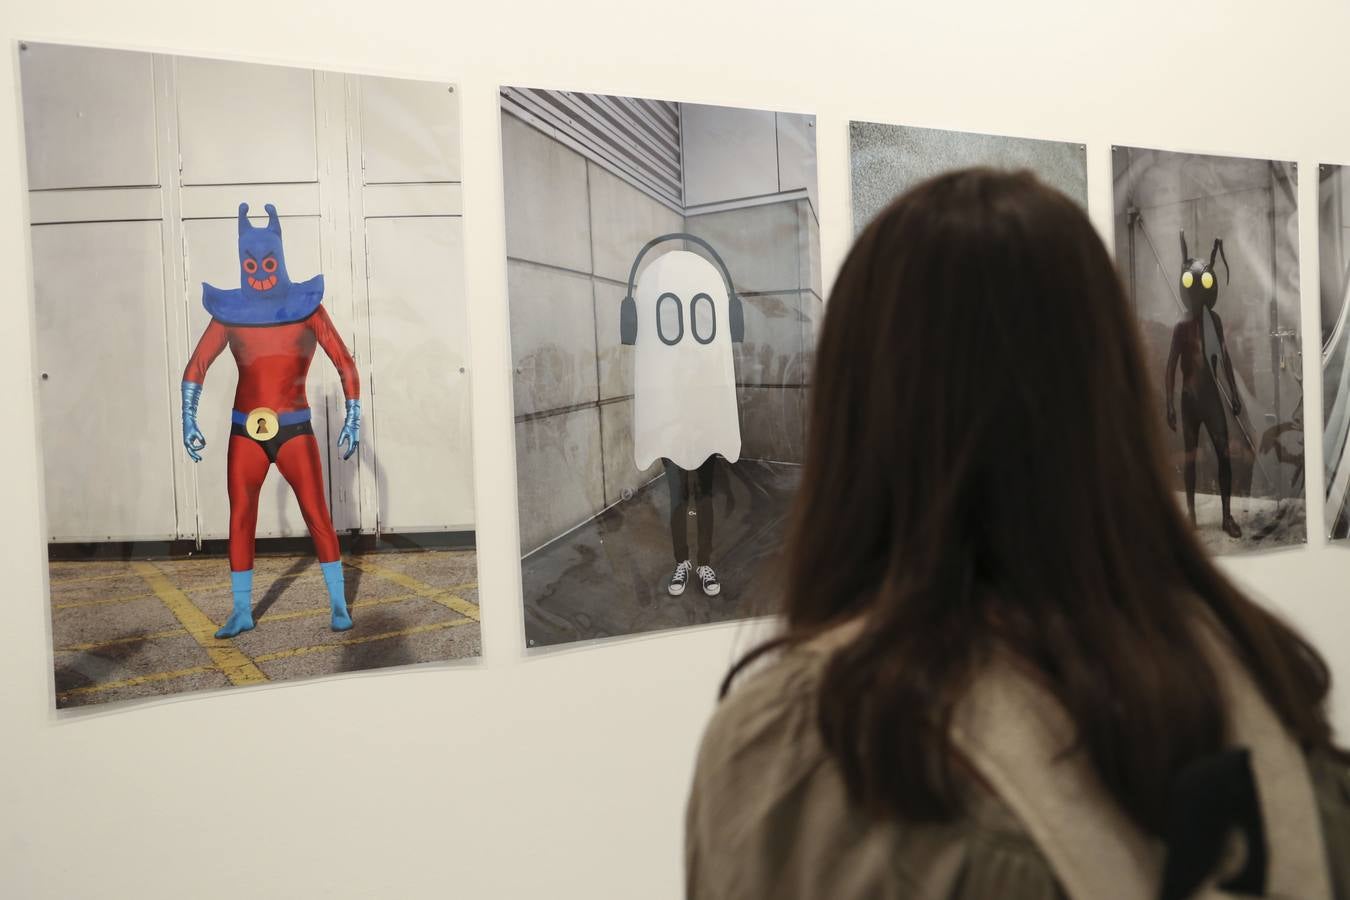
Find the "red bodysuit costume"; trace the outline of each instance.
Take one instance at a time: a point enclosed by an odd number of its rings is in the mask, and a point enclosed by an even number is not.
[[[340,559],[338,540],[325,497],[326,485],[317,441],[308,422],[286,425],[287,414],[307,413],[306,379],[317,345],[322,347],[339,372],[346,399],[360,399],[359,375],[356,364],[322,305],[302,321],[278,325],[227,325],[214,318],[201,337],[183,375],[183,380],[203,385],[209,366],[228,345],[238,368],[239,378],[234,403],[236,423],[230,438],[227,463],[230,516],[229,550],[231,571],[238,572],[253,569],[258,498],[272,461],[293,489],[321,563]],[[248,435],[237,420],[260,407],[275,411],[282,424],[275,439],[263,444]]]

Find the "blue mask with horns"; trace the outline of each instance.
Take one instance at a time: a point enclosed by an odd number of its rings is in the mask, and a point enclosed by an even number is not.
[[[273,204],[265,204],[269,224],[256,228],[248,219],[248,203],[240,203],[238,215],[240,287],[236,289],[221,289],[203,282],[203,303],[208,313],[225,324],[244,325],[275,325],[301,321],[313,313],[322,300],[324,286],[322,274],[302,283],[292,283],[287,272],[278,215]]]

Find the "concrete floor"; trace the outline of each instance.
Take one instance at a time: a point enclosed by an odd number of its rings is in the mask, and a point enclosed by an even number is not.
[[[470,549],[349,556],[344,559],[347,596],[355,627],[341,634],[330,631],[327,592],[316,560],[312,556],[259,558],[255,567],[254,616],[258,627],[233,639],[216,640],[213,633],[232,608],[227,561],[219,559],[132,561],[51,562],[50,572],[56,706],[63,708],[199,690],[288,680],[375,668],[477,656],[481,653],[475,552]]]
[[[1234,497],[1230,501],[1233,516],[1243,533],[1241,538],[1230,538],[1221,528],[1222,517],[1220,496],[1213,494],[1196,493],[1197,533],[1205,547],[1214,555],[1234,554],[1306,543],[1306,510],[1304,501],[1300,499],[1278,501],[1273,499]],[[1178,500],[1185,511],[1185,494],[1178,493]]]
[[[669,497],[664,475],[580,527],[526,557],[522,562],[527,644],[543,646],[734,619],[765,612],[777,597],[773,565],[782,544],[787,514],[799,480],[799,466],[744,460],[720,465],[714,485],[715,524],[712,562],[723,588],[719,596],[706,597],[692,578],[683,596],[671,597],[666,589],[675,564],[669,527]],[[690,552],[697,549],[697,519],[690,517]]]

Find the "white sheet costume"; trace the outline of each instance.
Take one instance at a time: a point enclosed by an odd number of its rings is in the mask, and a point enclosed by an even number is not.
[[[732,343],[742,338],[743,322],[740,306],[722,270],[695,252],[679,249],[667,251],[648,265],[624,309],[622,327],[624,343],[635,343],[634,462],[641,471],[664,457],[686,470],[696,470],[710,455],[721,454],[728,462],[738,461],[741,448]],[[694,239],[685,235],[670,235],[652,242],[642,253],[661,240]]]

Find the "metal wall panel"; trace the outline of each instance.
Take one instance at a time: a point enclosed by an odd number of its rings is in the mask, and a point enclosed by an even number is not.
[[[382,531],[426,531],[470,529],[474,521],[471,412],[467,323],[463,278],[463,222],[454,216],[366,219],[367,275],[370,307],[372,447]]]
[[[56,540],[214,539],[229,533],[225,472],[236,370],[231,358],[218,359],[208,376],[198,419],[210,445],[201,464],[187,462],[181,443],[178,385],[185,362],[209,320],[201,304],[201,281],[229,289],[238,285],[236,208],[245,199],[261,223],[265,202],[276,203],[283,216],[288,268],[296,281],[326,273],[325,306],[361,368],[366,413],[362,455],[344,462],[333,448],[344,400],[336,371],[319,350],[308,380],[309,397],[328,479],[330,507],[338,530],[472,529],[474,517],[463,275],[457,93],[448,85],[127,52],[33,45],[22,57],[33,191],[33,228],[43,363],[50,369],[41,398],[51,474],[47,518]],[[274,470],[263,490],[258,537],[302,537],[307,531],[290,489]],[[378,396],[371,357],[383,364],[389,387]],[[106,489],[119,478],[133,485],[134,496]]]
[[[309,70],[193,58],[176,58],[182,184],[221,184],[306,182],[317,180],[314,73]]]
[[[397,183],[460,182],[459,100],[454,88],[446,84],[389,78],[363,76],[359,79],[362,152],[365,184]]]
[[[34,43],[20,52],[24,124],[28,151],[27,161],[30,190],[65,188],[158,185],[155,139],[155,116],[152,55],[146,54]]]
[[[149,540],[172,538],[176,525],[171,453],[178,447],[169,410],[160,222],[117,222],[48,225],[31,228],[36,309],[37,355],[49,539],[57,541]]]
[[[779,191],[779,166],[776,115],[771,111],[683,103],[681,113],[685,159],[684,177],[686,205],[691,206],[770,195]]]

